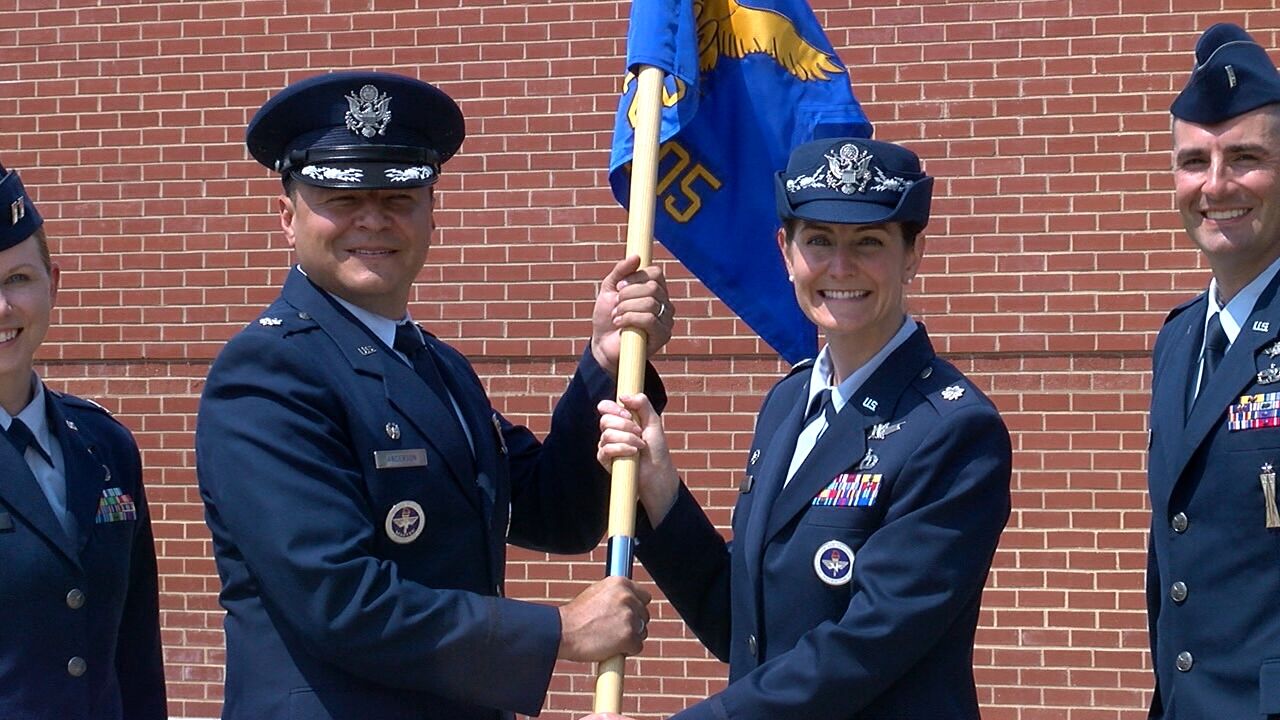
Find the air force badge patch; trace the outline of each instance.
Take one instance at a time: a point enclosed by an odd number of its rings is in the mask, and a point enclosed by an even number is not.
[[[854,553],[848,545],[840,541],[832,540],[823,544],[814,555],[814,570],[820,580],[825,583],[832,586],[841,586],[851,582],[854,559]]]

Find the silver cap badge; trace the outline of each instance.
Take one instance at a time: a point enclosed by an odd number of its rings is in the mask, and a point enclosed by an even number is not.
[[[346,97],[350,106],[345,116],[346,125],[349,130],[366,138],[384,134],[391,118],[389,107],[391,98],[372,85],[364,85],[357,93],[353,92]]]

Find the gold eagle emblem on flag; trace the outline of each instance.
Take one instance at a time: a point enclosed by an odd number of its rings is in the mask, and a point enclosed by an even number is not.
[[[695,0],[694,5],[699,56],[699,70],[704,73],[713,70],[721,57],[741,59],[750,54],[763,53],[770,56],[792,75],[802,81],[827,80],[829,73],[840,74],[844,72],[831,56],[807,42],[797,31],[792,19],[774,11],[743,6],[735,0]]]

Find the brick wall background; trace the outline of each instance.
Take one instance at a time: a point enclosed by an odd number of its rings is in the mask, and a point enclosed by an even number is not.
[[[19,169],[47,219],[65,284],[38,370],[53,386],[98,399],[133,429],[141,445],[155,514],[171,709],[175,717],[215,717],[220,709],[223,656],[216,577],[195,485],[192,417],[208,364],[226,339],[274,296],[290,259],[271,211],[278,182],[246,157],[242,130],[256,108],[286,83],[329,68],[395,69],[437,83],[461,102],[470,137],[442,180],[437,219],[441,229],[418,288],[413,314],[472,358],[500,410],[540,431],[586,336],[594,283],[621,252],[623,215],[608,194],[605,170],[628,13],[625,3],[534,0],[183,0],[10,0],[0,3],[0,162]],[[815,0],[815,7],[880,138],[908,143],[938,179],[926,262],[911,302],[942,352],[991,393],[1015,434],[1014,512],[988,584],[976,658],[985,718],[1142,719],[1150,685],[1142,594],[1147,513],[1144,478],[1150,347],[1165,311],[1206,285],[1207,277],[1172,213],[1167,106],[1189,70],[1197,33],[1219,19],[1243,23],[1265,46],[1276,47],[1280,16],[1270,0],[856,0]],[[759,401],[785,366],[660,248],[678,306],[677,338],[656,361],[673,392],[667,418],[687,481],[720,524],[727,524]],[[628,662],[627,711],[657,719],[722,686],[726,669],[704,653],[664,603],[644,655]],[[562,601],[603,572],[600,550],[588,557],[554,559],[516,551],[508,573],[513,597]],[[590,707],[592,669],[568,664],[558,670],[543,718],[574,718]]]

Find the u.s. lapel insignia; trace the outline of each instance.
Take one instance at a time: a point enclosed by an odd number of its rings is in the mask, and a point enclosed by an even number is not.
[[[889,422],[875,424],[868,430],[867,440],[883,440],[889,435],[900,430],[906,421],[900,421],[895,423]]]
[[[1268,368],[1257,373],[1256,377],[1258,384],[1271,384],[1280,381],[1280,369],[1273,363]]]
[[[815,554],[813,564],[815,572],[821,581],[832,586],[841,586],[849,583],[852,578],[852,571],[855,558],[854,553],[849,545],[837,540],[832,540],[823,544]]]
[[[755,449],[752,453],[749,463],[751,465],[755,465],[760,457],[760,449]]]
[[[388,422],[384,428],[387,435],[391,440],[399,440],[401,436],[401,430],[397,423],[393,422]]]
[[[109,467],[103,464],[104,475],[103,482],[105,484],[110,484],[112,480],[112,475],[111,471]]]
[[[70,420],[66,420],[65,423],[68,428],[74,431],[78,432],[78,428],[74,422]]]
[[[363,356],[368,356],[373,354],[377,352],[376,348],[372,346],[365,345],[357,348],[357,351]]]
[[[878,463],[879,459],[872,449],[868,448],[864,456],[858,465],[858,470],[868,470],[874,468]]]
[[[871,412],[875,412],[878,406],[878,401],[868,396],[864,398],[862,402],[862,406],[866,409]]]
[[[1264,349],[1264,353],[1269,357],[1275,357],[1280,354],[1280,340],[1277,340],[1276,342]]]
[[[421,505],[413,501],[406,500],[395,504],[388,512],[385,523],[385,529],[388,539],[398,544],[407,544],[417,539],[424,529],[425,519],[424,513]]]
[[[1265,321],[1255,321],[1252,325],[1252,330],[1256,332],[1262,332],[1264,333],[1269,331],[1269,322]]]
[[[961,398],[965,392],[965,388],[957,385],[952,385],[942,390],[941,393],[942,398],[948,401],[955,401]]]

